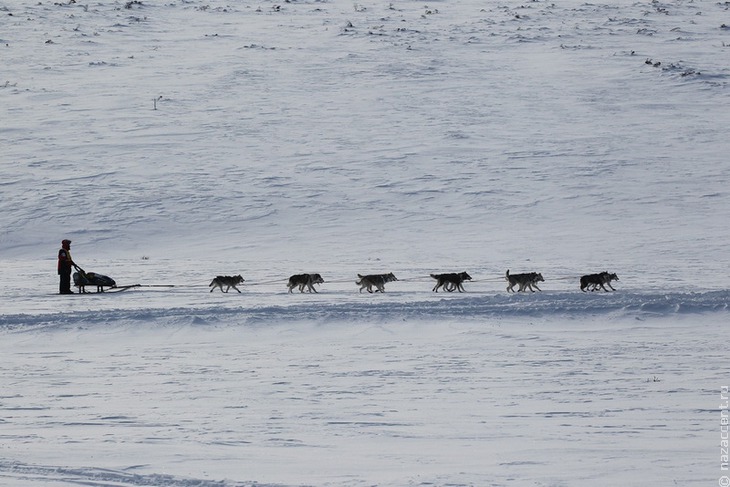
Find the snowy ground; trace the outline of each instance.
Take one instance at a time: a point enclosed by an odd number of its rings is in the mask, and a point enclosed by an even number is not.
[[[728,384],[730,273],[729,137],[730,3],[714,1],[524,2],[345,2],[340,0],[269,2],[49,2],[0,0],[0,356],[0,485],[171,486],[514,486],[723,485],[720,456],[720,394]],[[120,293],[58,297],[54,255],[61,238],[73,239],[73,256],[86,270],[110,275],[121,285],[143,285]],[[503,276],[506,270],[543,272],[542,293],[506,294]],[[606,269],[620,275],[616,293],[580,293],[578,276]],[[430,272],[470,272],[467,293],[432,293]],[[320,272],[326,281],[315,295],[286,293],[285,278],[299,272]],[[400,279],[376,295],[357,293],[356,274],[392,272]],[[241,273],[246,280],[241,293],[207,292],[213,275]]]
[[[6,485],[262,485],[713,485],[719,473],[719,389],[727,380],[726,314],[617,320],[609,318],[478,318],[435,321],[360,320],[349,322],[247,322],[230,313],[172,313],[168,316],[137,316],[114,320],[79,313],[77,324],[3,335],[2,406],[4,451],[0,479]]]

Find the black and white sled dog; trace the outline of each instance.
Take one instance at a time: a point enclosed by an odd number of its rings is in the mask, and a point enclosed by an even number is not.
[[[310,274],[306,273],[302,274],[292,275],[289,279],[287,285],[289,289],[289,293],[292,293],[293,288],[298,286],[300,293],[304,292],[305,286],[309,292],[317,292],[313,285],[324,283],[323,279],[319,273]]]
[[[467,272],[461,272],[459,273],[431,274],[429,275],[437,281],[433,289],[434,292],[438,292],[438,289],[443,286],[443,289],[449,292],[456,290],[460,292],[464,292],[463,283],[464,281],[473,279]]]
[[[606,271],[598,273],[585,275],[580,278],[580,287],[583,292],[590,291],[596,291],[599,287],[608,292],[610,291],[604,286],[608,286],[611,290],[616,291],[611,285],[611,281],[618,281],[619,279],[616,273],[610,273]]]
[[[237,285],[241,284],[245,281],[240,274],[235,276],[216,276],[211,282],[209,286],[211,287],[210,293],[212,292],[218,287],[223,292],[227,293],[231,287],[240,293],[242,292],[237,288]],[[226,286],[226,291],[223,290],[223,286]]]
[[[373,287],[375,288],[375,292],[384,292],[384,286],[386,283],[398,280],[392,272],[387,274],[365,275],[358,274],[359,280],[355,283],[361,286],[359,292],[366,288],[369,293],[373,293]]]
[[[533,287],[539,291],[542,291],[537,285],[538,282],[544,282],[544,279],[541,273],[534,272],[518,274],[510,274],[508,269],[505,275],[505,279],[508,281],[507,292],[515,292],[513,288],[515,285],[519,285],[518,292],[522,292],[528,289],[532,292],[534,292]]]

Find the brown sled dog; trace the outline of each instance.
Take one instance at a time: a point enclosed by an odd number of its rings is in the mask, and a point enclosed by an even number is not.
[[[289,289],[289,293],[292,293],[293,288],[298,286],[300,293],[304,292],[305,286],[309,292],[317,292],[313,285],[324,283],[323,279],[319,273],[309,274],[302,274],[292,275],[289,279],[287,285]]]

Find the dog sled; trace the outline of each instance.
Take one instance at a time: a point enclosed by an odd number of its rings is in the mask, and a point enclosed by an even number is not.
[[[115,293],[124,291],[135,288],[146,287],[176,287],[173,285],[148,285],[136,284],[119,286],[113,278],[105,275],[93,272],[87,272],[76,265],[77,272],[73,272],[73,278],[74,284],[78,289],[78,294],[88,294],[86,287],[89,286],[91,287],[96,286],[96,293]]]
[[[96,286],[96,292],[104,292],[104,288],[108,288],[113,289],[117,287],[115,280],[108,276],[92,272],[85,272],[82,268],[77,268],[77,272],[73,272],[73,278],[74,284],[78,289],[78,293],[87,293],[86,286]]]

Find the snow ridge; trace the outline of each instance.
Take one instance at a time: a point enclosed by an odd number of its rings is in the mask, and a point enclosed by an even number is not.
[[[248,487],[252,486],[263,487],[282,487],[277,484],[263,484],[256,482],[235,482],[222,480],[218,481],[184,478],[163,474],[141,474],[132,472],[100,468],[75,468],[45,465],[31,465],[14,462],[6,462],[0,461],[0,480],[4,477],[12,479],[16,482],[25,481],[38,484],[47,484],[53,482],[59,482],[89,486],[146,486],[167,487],[171,486],[180,487]],[[128,470],[135,468],[131,466]]]
[[[427,300],[411,300],[398,292],[387,293],[394,299],[384,302],[345,298],[344,302],[331,301],[307,303],[223,306],[215,305],[184,307],[162,307],[81,311],[33,315],[23,314],[0,315],[0,329],[7,331],[24,331],[72,326],[92,327],[116,322],[135,323],[147,326],[151,323],[201,325],[226,322],[235,326],[253,324],[308,321],[349,323],[366,320],[375,321],[426,320],[456,318],[460,320],[492,318],[525,317],[585,317],[613,315],[635,317],[651,316],[655,317],[729,311],[730,291],[676,292],[662,293],[604,293],[548,292],[519,295],[497,294],[472,297],[451,296]]]

